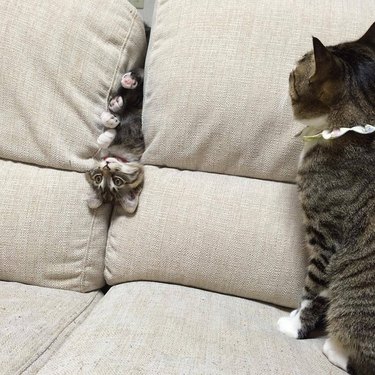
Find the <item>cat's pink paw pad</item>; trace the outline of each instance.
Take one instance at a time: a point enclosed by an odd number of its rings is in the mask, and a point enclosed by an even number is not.
[[[109,102],[109,106],[108,106],[110,110],[111,111],[116,113],[122,110],[123,106],[124,105],[123,100],[121,96],[116,96]]]
[[[104,126],[108,128],[115,128],[119,125],[120,121],[117,117],[111,113],[107,111],[104,111],[101,116],[101,120]]]

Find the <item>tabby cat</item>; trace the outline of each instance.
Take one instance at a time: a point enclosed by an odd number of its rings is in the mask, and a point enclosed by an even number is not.
[[[103,113],[101,117],[104,126],[111,129],[105,131],[98,139],[98,143],[101,147],[99,151],[99,160],[96,167],[86,173],[86,177],[93,190],[87,201],[90,208],[96,209],[103,203],[119,203],[127,213],[133,213],[138,205],[139,195],[142,189],[144,174],[143,166],[139,162],[145,147],[142,129],[143,74],[143,69],[139,68],[131,71],[123,75],[120,87],[114,97],[109,101],[108,110]]]
[[[300,339],[304,338],[322,322],[327,325],[328,337],[322,351],[332,363],[352,374],[363,375],[375,374],[375,131],[375,104],[375,22],[359,40],[328,47],[324,46],[317,38],[313,38],[313,51],[304,55],[290,75],[290,95],[295,118],[309,126],[303,131],[305,146],[300,161],[297,179],[300,200],[303,208],[308,247],[311,254],[300,308],[292,312],[290,316],[281,318],[278,323],[280,331],[292,337]]]
[[[142,164],[135,162],[124,163],[113,157],[109,157],[98,163],[98,167],[86,172],[86,178],[94,190],[87,200],[88,206],[94,210],[104,203],[118,202],[127,213],[134,213],[138,205],[139,195],[142,189],[144,177],[144,172]]]

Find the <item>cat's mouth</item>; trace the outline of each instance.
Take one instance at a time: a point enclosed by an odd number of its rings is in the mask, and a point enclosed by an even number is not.
[[[127,163],[128,161],[128,160],[119,156],[113,157],[114,156],[109,156],[104,158],[104,161],[108,163],[113,163],[118,162]]]

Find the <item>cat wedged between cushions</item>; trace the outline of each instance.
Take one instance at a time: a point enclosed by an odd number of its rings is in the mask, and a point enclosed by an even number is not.
[[[142,164],[135,162],[122,163],[115,158],[110,157],[98,163],[98,167],[86,172],[86,178],[94,190],[87,200],[88,206],[93,209],[100,207],[104,203],[119,203],[126,213],[133,214],[137,208],[139,201],[139,196],[143,188],[144,176],[144,170]]]
[[[97,167],[87,172],[86,177],[94,192],[88,197],[87,202],[90,208],[95,209],[104,203],[119,203],[127,213],[134,213],[137,207],[144,180],[144,167],[139,161],[144,151],[145,146],[142,128],[143,75],[143,69],[139,68],[126,73],[122,76],[120,87],[114,97],[109,100],[108,111],[103,112],[101,119],[106,130],[98,137],[99,148]]]
[[[308,126],[302,133],[311,140],[305,142],[298,169],[297,180],[300,201],[303,209],[307,243],[311,256],[309,261],[302,300],[299,309],[280,319],[278,325],[282,332],[294,338],[306,338],[323,320],[326,324],[329,337],[324,344],[323,352],[332,363],[352,374],[363,375],[375,374],[375,157],[375,133],[361,134],[349,131],[337,138],[328,140],[313,136],[323,131],[334,131],[340,128],[352,128],[356,126],[375,125],[375,22],[364,35],[356,41],[325,47],[318,38],[313,38],[313,51],[306,54],[298,62],[289,79],[291,101],[295,118]]]

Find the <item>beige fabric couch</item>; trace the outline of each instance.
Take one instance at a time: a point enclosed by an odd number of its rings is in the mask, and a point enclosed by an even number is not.
[[[344,0],[314,2],[266,0],[206,1],[158,0],[148,52],[142,23],[135,9],[125,0],[0,1],[0,187],[0,352],[1,374],[283,374],[287,375],[342,374],[321,353],[323,338],[296,341],[281,335],[275,327],[278,318],[297,306],[303,282],[306,255],[303,246],[301,220],[294,181],[301,142],[292,136],[301,129],[292,119],[288,97],[287,76],[297,58],[311,48],[311,34],[330,44],[361,35],[373,21],[374,1],[351,2]],[[137,213],[126,217],[118,207],[104,206],[92,212],[84,201],[90,189],[82,173],[94,165],[99,116],[122,73],[131,67],[143,65],[146,55],[146,70],[144,116],[146,181]]]

